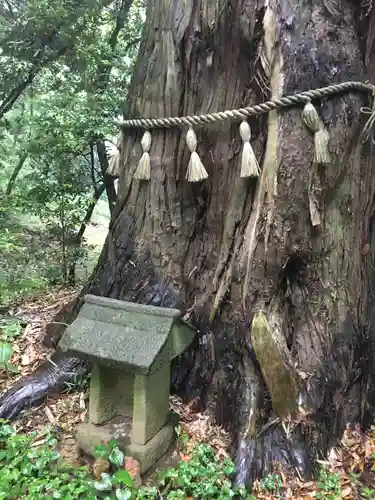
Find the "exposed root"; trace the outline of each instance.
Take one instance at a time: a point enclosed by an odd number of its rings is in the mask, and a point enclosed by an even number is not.
[[[275,425],[270,427],[268,431],[258,439],[248,438],[244,438],[239,444],[236,462],[236,484],[252,485],[256,478],[275,472],[272,468],[276,465],[291,474],[306,478],[311,477],[313,468],[306,449],[301,434],[297,428],[292,435],[288,437],[280,426]]]
[[[51,393],[61,391],[70,383],[74,383],[78,377],[84,376],[88,371],[88,365],[76,358],[68,357],[64,356],[61,352],[57,351],[50,359],[45,361],[35,372],[22,379],[7,391],[0,398],[0,418],[13,420],[23,411],[39,404]]]

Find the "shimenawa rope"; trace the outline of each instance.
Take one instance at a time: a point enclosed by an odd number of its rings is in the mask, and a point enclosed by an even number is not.
[[[264,114],[277,109],[285,109],[304,104],[302,117],[305,124],[314,134],[315,150],[315,161],[322,165],[330,163],[330,157],[328,149],[329,135],[311,101],[319,100],[339,94],[353,91],[370,93],[375,97],[375,86],[369,83],[357,82],[345,82],[340,84],[333,85],[271,100],[252,106],[238,109],[206,114],[180,117],[150,118],[141,118],[126,120],[115,120],[115,124],[123,129],[130,128],[142,128],[148,130],[156,128],[188,127],[187,142],[192,155],[187,174],[187,179],[191,182],[196,182],[206,179],[208,175],[196,151],[196,137],[192,127],[227,120],[241,120],[240,132],[244,145],[242,157],[241,177],[253,177],[259,175],[259,168],[254,153],[250,145],[250,133],[245,124],[248,117]],[[151,136],[147,136],[147,147],[143,144],[143,155],[140,161],[135,178],[147,180],[151,177],[148,151],[151,143]],[[363,129],[362,138],[364,142],[374,136],[375,120],[375,105],[372,109],[365,107],[361,108],[361,113],[370,115]],[[142,174],[138,175],[141,169]]]

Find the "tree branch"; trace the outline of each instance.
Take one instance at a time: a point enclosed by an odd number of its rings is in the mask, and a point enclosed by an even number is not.
[[[25,90],[31,85],[38,74],[46,65],[59,59],[64,53],[73,48],[76,42],[76,37],[69,37],[69,41],[56,52],[45,59],[43,59],[44,50],[48,47],[53,48],[53,43],[60,35],[59,28],[64,25],[68,25],[72,21],[69,19],[63,19],[59,25],[53,27],[52,32],[46,34],[44,32],[42,38],[38,41],[42,44],[42,48],[38,49],[33,66],[30,70],[26,78],[14,88],[11,91],[8,96],[3,99],[0,108],[0,120],[12,107]],[[102,0],[103,8],[113,0]],[[6,40],[2,40],[2,45],[6,46]],[[87,21],[86,19],[83,23],[82,28],[83,28]],[[83,15],[84,11],[80,14]]]
[[[121,6],[117,14],[115,26],[110,36],[109,41],[109,45],[113,53],[115,49],[118,41],[119,34],[124,27],[127,19],[130,8],[132,4],[133,0],[122,0]],[[108,64],[103,64],[99,65],[98,70],[98,77],[96,86],[98,90],[104,90],[104,89],[108,83],[111,70],[114,64],[110,63]]]

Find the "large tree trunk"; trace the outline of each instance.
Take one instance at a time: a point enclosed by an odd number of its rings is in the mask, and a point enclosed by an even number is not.
[[[200,396],[233,435],[239,482],[248,482],[252,476],[269,470],[275,460],[308,475],[312,457],[326,450],[348,422],[371,420],[374,401],[373,372],[369,363],[374,353],[372,310],[375,304],[372,290],[375,242],[372,236],[375,178],[371,145],[361,146],[359,137],[363,121],[359,113],[367,98],[354,92],[328,99],[320,110],[331,137],[332,165],[317,169],[313,162],[313,138],[302,124],[300,107],[250,120],[255,154],[263,161],[260,179],[241,179],[238,123],[222,122],[198,130],[199,152],[210,178],[198,185],[185,182],[185,172],[189,158],[184,133],[177,129],[153,131],[151,182],[134,181],[133,176],[140,153],[141,131],[124,133],[118,200],[112,216],[109,234],[98,266],[85,292],[154,305],[180,308],[200,333],[193,348],[174,365],[174,388],[187,396]],[[270,98],[350,80],[364,81],[372,76],[372,29],[375,12],[367,13],[350,1],[273,0],[269,2],[250,0],[197,0],[173,1],[150,0],[140,54],[130,93],[133,116],[178,116],[214,112],[258,103]],[[262,310],[279,342],[284,342],[292,380],[298,380],[300,409],[293,410],[288,426],[274,387],[280,381],[272,379],[258,340],[256,347],[251,332],[253,315]],[[321,223],[313,227],[310,218],[309,197],[317,197]],[[291,396],[296,387],[289,385]],[[309,404],[302,405],[302,395]]]

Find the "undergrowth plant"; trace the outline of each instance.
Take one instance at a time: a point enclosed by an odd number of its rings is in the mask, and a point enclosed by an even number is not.
[[[212,448],[206,444],[199,444],[190,450],[188,437],[178,428],[176,429],[183,458],[176,467],[161,471],[149,486],[137,486],[137,482],[125,468],[125,457],[115,440],[96,447],[94,453],[96,462],[104,461],[107,465],[106,472],[101,472],[99,480],[93,478],[88,467],[72,467],[62,461],[58,451],[58,441],[53,431],[46,426],[43,436],[36,433],[26,434],[17,432],[15,428],[6,421],[0,419],[0,500],[19,498],[33,500],[37,498],[72,500],[78,499],[95,500],[188,500],[222,500],[237,499],[256,500],[244,487],[233,487],[235,467],[230,459],[219,460]],[[318,500],[337,500],[343,497],[341,486],[340,475],[324,468],[320,470],[316,485],[317,489],[314,497]],[[273,473],[260,480],[260,491],[264,492],[268,498],[284,498],[284,486],[281,474]],[[351,476],[351,483],[356,487],[359,499],[375,499],[374,489],[362,485],[356,477]],[[16,326],[9,326],[8,335],[17,332]]]
[[[282,478],[280,474],[274,473],[275,474],[270,474],[266,476],[261,480],[260,485],[261,489],[266,492],[272,493],[275,498],[279,498],[281,495],[282,488],[283,486],[283,482]]]
[[[32,499],[39,498],[73,500],[82,498],[88,500],[104,499],[135,500],[174,500],[190,498],[195,499],[219,499],[224,500],[235,498],[254,499],[242,488],[234,488],[231,481],[234,471],[234,464],[229,460],[221,460],[216,457],[211,447],[204,444],[198,445],[190,454],[188,459],[181,461],[177,467],[165,470],[158,478],[154,485],[137,488],[130,474],[124,467],[125,458],[115,441],[99,446],[95,450],[96,460],[107,460],[110,465],[109,473],[101,473],[101,480],[94,481],[87,467],[70,468],[59,459],[58,442],[51,429],[46,428],[44,436],[38,436],[36,432],[29,434],[17,433],[14,427],[4,420],[0,420],[0,500],[13,498]],[[180,441],[186,442],[185,435]]]
[[[327,468],[322,468],[319,473],[317,485],[319,489],[316,494],[317,500],[336,500],[342,498],[340,475],[337,473],[331,473]]]
[[[39,261],[37,252],[33,252],[25,234],[20,231],[13,225],[12,232],[1,223],[1,216],[0,218],[0,305],[5,306],[19,299],[35,293],[47,285],[47,281],[41,272],[43,261]],[[0,217],[1,215],[1,205],[0,207]]]
[[[21,332],[21,326],[18,320],[11,318],[13,319],[5,319],[0,322],[0,371],[4,371],[14,373],[18,373],[19,370],[17,366],[11,363],[11,359],[13,354],[12,340],[19,336]]]
[[[33,500],[37,498],[73,500],[80,498],[84,498],[88,500],[93,500],[97,498],[94,492],[90,478],[89,472],[87,468],[76,469],[71,473],[60,470],[58,465],[59,455],[57,448],[57,441],[52,432],[47,428],[42,441],[38,443],[36,431],[28,435],[19,433],[5,421],[0,420],[0,500],[21,498]]]
[[[124,455],[114,441],[96,448],[95,457],[103,459],[107,459],[113,467],[113,474],[101,473],[101,481],[94,482],[94,487],[101,492],[107,492],[109,498],[137,500],[156,500],[160,499],[173,500],[183,500],[187,498],[212,500],[217,499],[245,498],[249,500],[254,498],[246,492],[244,487],[233,487],[232,480],[235,470],[234,463],[230,459],[221,460],[216,456],[212,448],[205,444],[201,444],[194,448],[188,459],[181,461],[176,468],[169,468],[160,473],[154,486],[143,486],[139,488],[134,487],[132,478],[128,472],[123,469],[124,461]],[[187,436],[180,434],[179,438],[182,443],[187,443]]]

